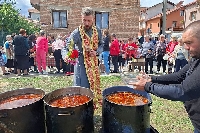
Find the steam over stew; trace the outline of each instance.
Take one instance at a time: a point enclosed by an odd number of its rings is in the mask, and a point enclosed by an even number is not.
[[[77,106],[82,105],[88,102],[90,99],[88,96],[82,95],[74,95],[70,96],[67,96],[54,100],[53,99],[50,103],[51,106],[55,107],[64,108],[69,107],[73,107]]]
[[[109,101],[116,104],[127,106],[137,106],[144,105],[148,103],[148,99],[140,95],[131,93],[132,92],[118,92],[111,94],[106,97],[108,101]]]
[[[5,99],[1,101],[0,102],[0,110],[5,109],[10,109],[20,107],[31,104],[41,99],[44,96],[37,94],[25,94],[21,95],[13,96],[12,97]]]

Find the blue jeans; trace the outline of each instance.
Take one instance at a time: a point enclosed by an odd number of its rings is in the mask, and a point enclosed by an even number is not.
[[[106,72],[108,75],[110,73],[108,61],[109,62],[108,60],[109,58],[109,51],[105,51],[101,53],[103,54],[103,56],[104,64]]]
[[[182,68],[188,63],[186,59],[181,59],[183,60],[177,59],[175,61],[175,65],[176,71],[177,73],[180,69],[181,68]]]
[[[194,133],[200,133],[196,128],[194,131]]]

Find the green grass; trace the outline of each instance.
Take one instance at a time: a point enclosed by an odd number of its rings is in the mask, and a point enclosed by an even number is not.
[[[190,121],[183,105],[181,102],[173,102],[168,100],[162,99],[152,95],[152,102],[153,100],[152,109],[152,113],[150,114],[151,120],[151,125],[157,129],[160,133],[192,133],[193,131],[193,127]],[[72,86],[72,77],[62,76],[59,76],[55,77],[34,77],[12,78],[6,78],[0,79],[0,92],[2,93],[7,91],[16,89],[21,88],[25,88],[29,87],[40,88],[46,92],[47,93],[57,89],[65,87]],[[101,77],[101,89],[103,90],[108,87],[120,85],[124,85],[120,77],[118,76],[103,76],[105,77]],[[101,126],[101,108],[99,104],[99,107],[97,111],[95,111],[95,132],[98,132]]]

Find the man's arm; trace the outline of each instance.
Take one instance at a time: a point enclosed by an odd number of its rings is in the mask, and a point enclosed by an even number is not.
[[[182,68],[179,72],[177,72],[170,74],[159,76],[151,76],[151,78],[153,83],[166,84],[164,85],[173,84],[178,84],[182,82],[185,78],[186,76],[186,74],[189,68],[189,64],[186,65],[186,66]]]
[[[150,82],[145,84],[145,89],[146,91],[156,95],[162,98],[165,98],[171,100],[184,101],[188,101],[194,99],[199,98],[200,90],[199,88],[200,84],[200,77],[199,75],[200,71],[200,67],[199,65],[196,69],[179,84],[175,84],[163,85]]]
[[[73,47],[74,50],[75,46],[74,44],[78,44],[78,40],[80,39],[80,36],[78,28],[74,30],[70,35],[66,41],[66,50],[69,50],[70,45],[73,38],[73,43],[74,43],[72,47]]]

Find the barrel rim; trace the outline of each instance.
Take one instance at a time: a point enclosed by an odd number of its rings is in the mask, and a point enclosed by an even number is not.
[[[93,91],[89,89],[85,87],[77,86],[68,86],[70,87],[65,87],[57,89],[51,92],[50,92],[44,96],[43,102],[48,106],[52,108],[63,109],[72,108],[79,107],[83,105],[87,104],[92,101],[93,101],[94,97],[94,92]],[[90,91],[91,91],[92,97],[87,95],[85,96],[87,96],[91,99],[90,100],[83,104],[75,106],[67,107],[60,107],[52,106],[49,104],[50,100],[45,100],[49,97],[48,96],[58,91],[69,89],[70,88],[77,88],[88,89]],[[67,96],[65,95],[60,95],[51,99],[52,100],[60,96]]]
[[[30,91],[30,88],[33,92],[34,91],[40,92],[40,93],[42,97],[34,102],[32,103],[31,103],[17,107],[4,109],[0,109],[0,111],[5,110],[9,110],[25,107],[31,105],[39,101],[44,98],[45,94],[45,90],[44,92],[41,88],[27,87],[29,88],[20,88],[13,90],[8,91],[1,93],[0,94],[0,101],[4,100],[8,98],[12,98],[10,97],[15,96],[22,94],[35,94],[33,93],[27,93],[23,91],[27,91],[25,90]],[[14,95],[11,96],[11,94],[18,93],[16,92],[21,92],[21,91],[25,93],[21,93]],[[5,95],[9,95],[7,96],[5,98]]]
[[[104,96],[106,98],[104,98],[106,101],[116,105],[128,107],[138,107],[148,105],[150,102],[148,98],[147,97],[148,102],[148,103],[141,105],[134,106],[128,105],[118,104],[108,100],[107,97],[108,96],[111,94],[112,94],[120,92],[127,92],[138,95],[142,96],[141,94],[131,92],[127,91],[116,91],[114,92]],[[143,96],[143,97],[144,97],[144,96]],[[146,97],[145,97],[145,98],[146,98]]]
[[[127,86],[114,86],[104,89],[102,95],[103,95],[103,99],[105,99],[107,101],[116,105],[128,107],[138,107],[147,105],[151,105],[152,104],[152,100],[150,94],[145,91],[135,90],[134,89]],[[134,93],[132,94],[137,94],[144,97],[148,99],[148,103],[144,104],[145,105],[135,106],[131,106],[119,104],[117,104],[113,102],[107,100],[106,96],[110,95],[111,94],[116,93],[117,92],[129,92]],[[111,89],[115,90],[110,93],[105,95],[104,93],[108,92],[109,89]],[[125,90],[116,90],[117,88],[121,88],[120,89],[122,88],[126,89],[130,89],[131,91]],[[141,93],[145,93],[145,95],[143,94],[139,94]],[[130,92],[133,91],[136,91],[134,92]]]

